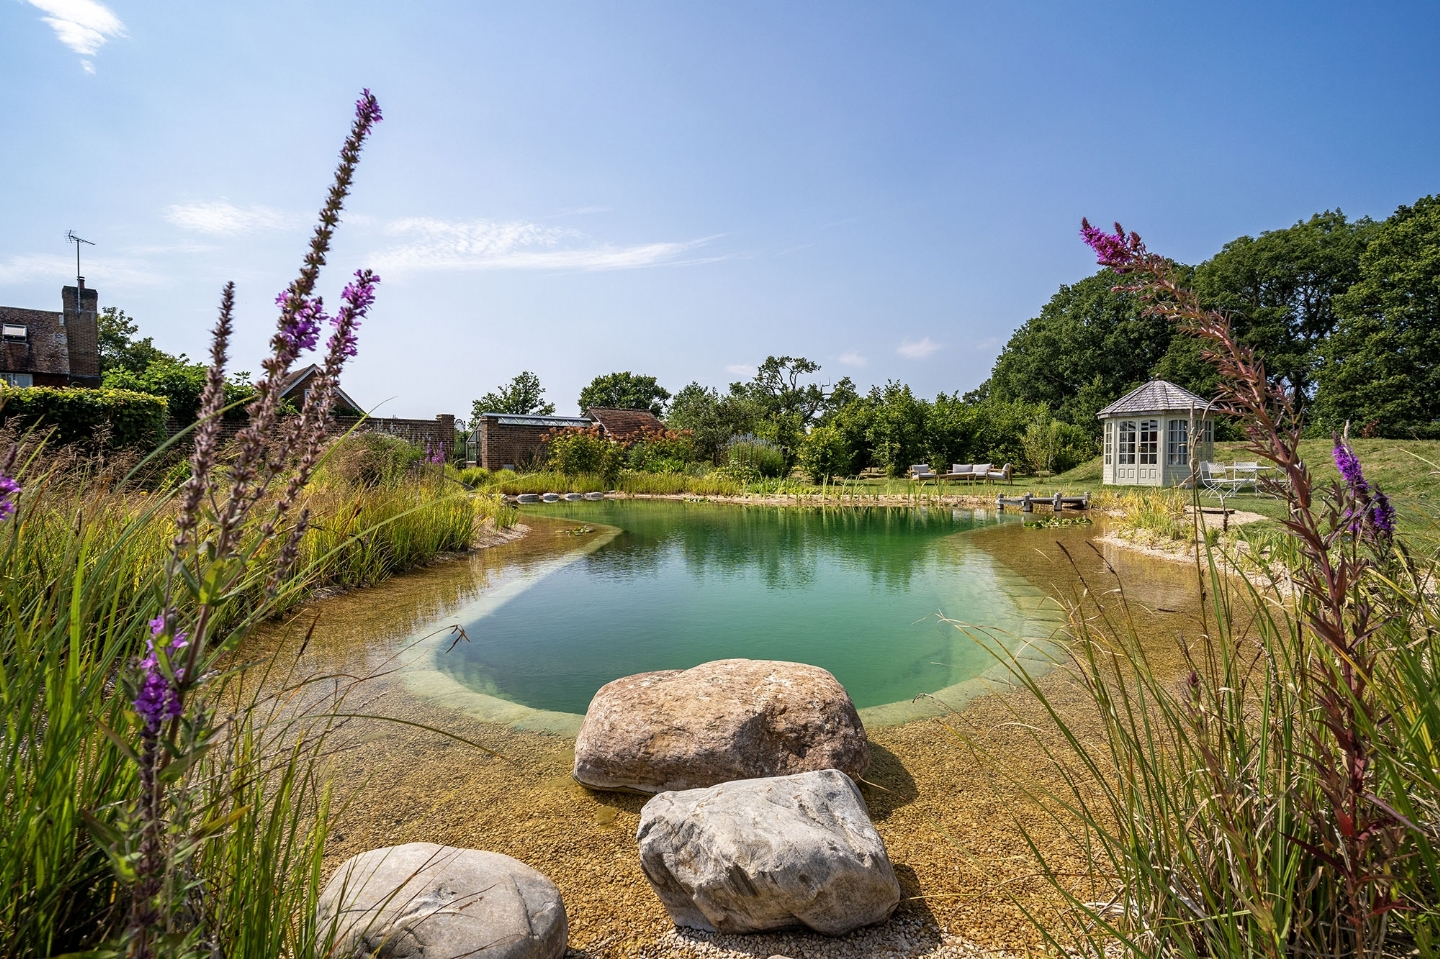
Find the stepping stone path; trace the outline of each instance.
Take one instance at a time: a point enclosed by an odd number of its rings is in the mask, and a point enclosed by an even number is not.
[[[712,932],[753,933],[802,926],[827,935],[840,935],[890,918],[902,894],[883,843],[871,821],[859,790],[847,775],[834,769],[788,776],[727,782],[710,788],[661,793],[642,808],[638,837],[642,868],[675,924]]]
[[[818,667],[790,662],[732,659],[703,664],[687,670],[643,673],[618,679],[601,688],[591,702],[577,738],[574,778],[592,788],[648,793],[704,787],[735,780],[835,769],[858,780],[869,764],[868,744],[858,713],[842,685],[829,672]]]
[[[331,928],[335,932],[333,956],[339,959],[368,959],[373,956],[402,957],[443,957],[447,959],[558,959],[566,953],[568,929],[566,914],[558,887],[541,873],[506,855],[427,843],[412,843],[367,851],[344,862],[322,892],[318,906],[318,926],[322,947]]]

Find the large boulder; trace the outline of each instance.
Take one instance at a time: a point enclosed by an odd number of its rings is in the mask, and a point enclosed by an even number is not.
[[[333,929],[336,957],[360,959],[378,955],[398,959],[558,959],[566,953],[568,926],[560,891],[548,878],[517,860],[501,854],[426,843],[412,843],[367,851],[344,862],[323,890],[318,905],[318,928],[322,946]]]
[[[602,687],[592,699],[576,741],[575,780],[590,787],[650,793],[704,787],[731,780],[784,775],[822,769],[838,769],[858,780],[869,764],[868,744],[860,718],[844,687],[826,670],[807,664],[730,658],[683,670],[659,671],[623,677]]]
[[[900,900],[900,889],[886,851],[854,782],[840,771],[827,770],[782,777],[733,781],[705,789],[661,793],[643,807],[638,834],[642,869],[676,925],[728,933],[753,933],[799,926],[835,936],[888,919]]]

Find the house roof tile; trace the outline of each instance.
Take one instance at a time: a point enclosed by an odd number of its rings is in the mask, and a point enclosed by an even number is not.
[[[589,417],[601,425],[605,432],[615,439],[624,442],[630,441],[643,432],[650,430],[664,430],[663,424],[654,414],[647,410],[602,408],[592,407],[586,411]]]

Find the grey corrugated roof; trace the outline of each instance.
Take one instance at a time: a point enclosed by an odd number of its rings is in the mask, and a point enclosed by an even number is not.
[[[1097,413],[1097,418],[1125,414],[1197,410],[1204,410],[1210,401],[1168,381],[1155,379],[1133,390]]]

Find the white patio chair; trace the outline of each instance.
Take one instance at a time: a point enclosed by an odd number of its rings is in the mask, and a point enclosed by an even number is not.
[[[1202,462],[1200,466],[1200,482],[1206,491],[1214,493],[1222,498],[1235,492],[1236,488],[1236,480],[1230,477],[1228,468],[1224,463]]]

